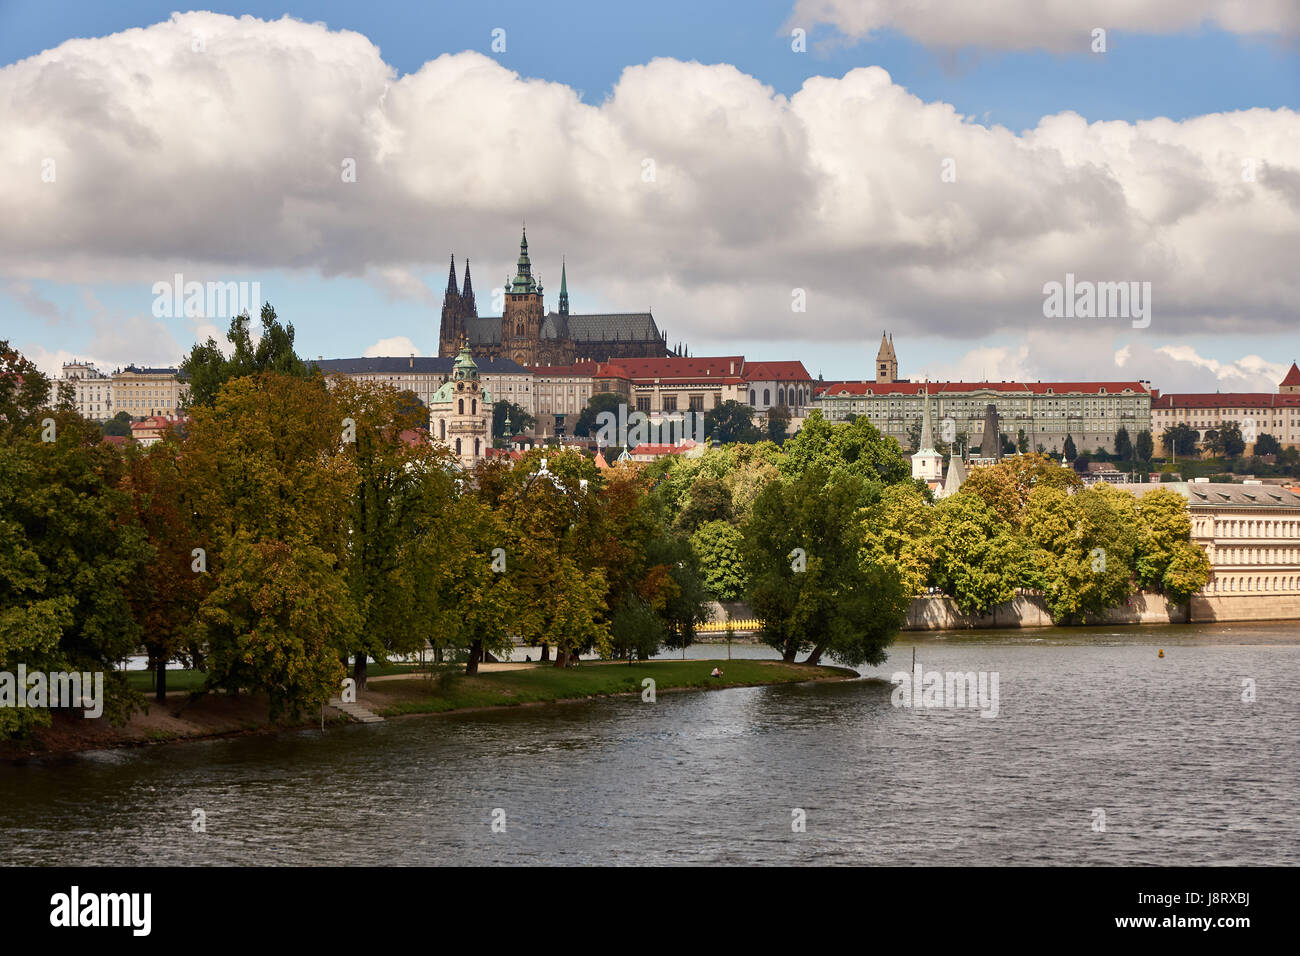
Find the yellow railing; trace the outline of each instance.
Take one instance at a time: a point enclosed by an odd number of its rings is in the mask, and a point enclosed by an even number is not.
[[[729,622],[725,621],[713,621],[697,626],[696,630],[700,633],[725,633],[729,625],[734,632],[756,631],[762,629],[762,621],[757,619],[735,619]]]

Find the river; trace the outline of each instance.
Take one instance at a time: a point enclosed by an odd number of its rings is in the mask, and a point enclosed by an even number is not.
[[[883,666],[862,670],[885,681],[916,658],[925,670],[997,673],[1000,705],[992,720],[973,708],[896,708],[882,680],[660,694],[654,704],[632,697],[264,735],[88,753],[0,766],[0,859],[9,864],[863,864],[1299,864],[1300,623],[903,633]],[[727,657],[725,645],[692,647],[694,657]],[[773,656],[765,648],[733,646],[735,656]],[[1244,678],[1254,682],[1254,701],[1243,701]],[[205,832],[193,830],[194,810],[203,810]]]

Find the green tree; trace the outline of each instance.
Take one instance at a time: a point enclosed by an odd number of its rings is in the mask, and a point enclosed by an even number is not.
[[[1186,456],[1194,453],[1199,436],[1197,432],[1185,423],[1179,423],[1165,429],[1162,434],[1162,442],[1167,453]]]
[[[222,575],[199,609],[200,637],[209,647],[207,687],[211,688],[248,689],[268,694],[272,721],[284,715],[293,718],[337,693],[345,672],[339,658],[355,640],[361,622],[334,556],[300,539],[293,542],[255,540],[248,531],[239,531],[224,545]]]
[[[446,447],[429,441],[425,428],[428,419],[405,402],[403,393],[381,384],[339,380],[330,394],[339,419],[352,421],[350,440],[343,443],[343,454],[351,458],[356,483],[349,500],[352,506],[343,565],[362,624],[357,645],[351,649],[356,686],[365,687],[368,656],[384,662],[390,654],[406,654],[423,647],[424,638],[408,625],[425,595],[410,588],[408,577],[400,572],[402,562],[411,559],[411,539],[425,531],[428,507],[441,514],[451,493],[451,456]]]
[[[731,521],[733,514],[731,490],[723,481],[708,475],[699,475],[691,485],[688,498],[676,520],[676,527],[688,535],[705,522],[720,521]]]
[[[771,483],[759,495],[745,530],[744,560],[749,583],[749,602],[764,624],[761,639],[781,652],[784,661],[792,662],[800,651],[810,651],[806,663],[818,663],[825,652],[849,666],[880,663],[901,622],[909,600],[897,572],[859,561],[858,548],[862,536],[857,517],[865,479],[850,475],[838,482],[830,482],[828,469],[817,463],[792,482]]]
[[[726,521],[718,520],[702,524],[693,533],[690,540],[703,572],[704,585],[709,595],[716,600],[726,602],[739,601],[744,594],[746,583],[743,555],[744,537],[740,529]]]
[[[766,437],[779,446],[783,444],[788,435],[789,426],[791,422],[791,415],[789,409],[784,406],[773,406],[767,411]]]
[[[1018,452],[1023,455],[1030,453],[1030,441],[1023,428],[1018,430],[1016,445]]]
[[[593,394],[586,404],[573,427],[573,435],[585,437],[596,437],[600,425],[599,417],[603,412],[612,415],[616,429],[619,419],[620,407],[626,405],[626,399],[615,393],[603,392]],[[609,444],[615,444],[616,440],[611,435]]]
[[[1142,430],[1136,437],[1133,450],[1136,460],[1147,464],[1148,466],[1154,454],[1154,442],[1151,434],[1149,430]]]
[[[963,492],[943,500],[935,508],[932,530],[932,578],[945,594],[950,595],[964,614],[985,614],[997,605],[1011,600],[1023,576],[1027,556],[1024,545],[1010,523],[1006,521],[977,494]]]
[[[882,566],[898,575],[905,594],[910,597],[923,593],[930,578],[935,557],[932,531],[935,509],[930,506],[927,494],[910,484],[897,484],[886,487],[879,501],[863,510],[859,556],[865,564]]]
[[[817,409],[807,419],[797,435],[787,441],[782,450],[784,454],[780,461],[780,471],[788,478],[797,478],[818,464],[825,469],[829,481],[836,483],[851,476],[863,477],[865,484],[859,486],[865,496],[861,504],[867,505],[882,485],[911,481],[910,464],[904,459],[897,441],[880,433],[867,419],[861,418],[852,423],[829,423]]]
[[[716,406],[705,414],[705,433],[708,438],[724,445],[734,442],[751,443],[761,440],[762,434],[753,421],[753,409],[749,406],[733,400],[728,400]]]
[[[1138,588],[1167,594],[1175,603],[1183,603],[1208,582],[1210,565],[1201,548],[1191,542],[1192,525],[1183,496],[1167,489],[1158,488],[1150,491],[1137,500],[1137,542],[1135,562],[1135,577]]]
[[[975,469],[962,486],[962,492],[979,495],[1004,520],[1017,527],[1021,526],[1024,511],[1033,490],[1038,487],[1049,487],[1069,491],[1082,487],[1082,481],[1072,469],[1062,467],[1055,461],[1039,453],[1005,460],[995,465]]]
[[[189,394],[184,404],[188,408],[213,405],[223,385],[233,379],[265,372],[273,372],[300,378],[307,378],[319,373],[299,357],[294,350],[295,331],[292,323],[281,325],[269,301],[262,306],[260,318],[262,329],[261,338],[254,344],[249,330],[250,318],[246,312],[232,318],[226,337],[232,349],[229,359],[210,336],[206,343],[194,345],[190,354],[181,362],[180,373],[189,380]]]
[[[1063,450],[1063,457],[1068,462],[1073,462],[1076,458],[1078,454],[1076,446],[1071,435],[1067,434]]]
[[[14,671],[20,662],[31,671],[105,671],[105,714],[120,721],[141,701],[112,666],[132,652],[142,638],[127,595],[130,583],[143,573],[151,552],[142,530],[133,520],[130,497],[120,489],[126,468],[118,451],[102,443],[99,428],[65,407],[50,409],[51,383],[31,362],[0,341],[0,670]],[[0,707],[0,734],[16,735],[49,722],[49,711]]]
[[[1057,623],[1077,623],[1085,617],[1123,604],[1133,592],[1133,567],[1137,547],[1136,504],[1131,494],[1104,484],[1070,494],[1053,487],[1038,487],[1031,493],[1023,521],[1023,531],[1032,550],[1025,572],[1026,585],[1042,590],[1050,613]]]
[[[114,417],[102,423],[101,432],[103,436],[131,437],[131,417],[126,411],[119,411]]]
[[[493,434],[500,440],[504,441],[516,434],[532,432],[536,424],[536,419],[520,406],[512,402],[502,400],[493,403]],[[508,417],[510,424],[510,434],[507,436],[506,421]]]
[[[1255,443],[1254,452],[1258,456],[1271,455],[1279,455],[1282,451],[1282,447],[1280,441],[1274,436],[1270,434],[1262,433],[1259,434]]]
[[[1115,458],[1121,462],[1127,462],[1132,460],[1134,447],[1126,427],[1121,426],[1117,429],[1114,441],[1114,448]]]

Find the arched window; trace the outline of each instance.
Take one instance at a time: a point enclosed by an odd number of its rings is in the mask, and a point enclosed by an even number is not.
[[[459,437],[455,441],[455,446],[456,454],[459,455],[461,454],[461,449],[462,441]]]
[[[770,390],[765,388],[763,394],[763,403],[765,407],[771,404],[770,394]]]
[[[477,415],[477,400],[472,398],[471,405],[472,405],[471,414]]]
[[[445,419],[441,419],[439,423],[440,427],[440,438],[444,440],[446,439],[446,423]]]
[[[475,438],[474,443],[474,454],[476,457],[480,455],[480,439]]]
[[[463,415],[464,413],[464,402],[463,398],[458,400],[458,414]]]
[[[749,404],[753,407],[756,403],[756,394],[754,389],[749,390]]]

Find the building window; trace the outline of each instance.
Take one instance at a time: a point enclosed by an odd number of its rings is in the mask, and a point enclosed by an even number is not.
[[[456,454],[459,455],[461,454],[461,449],[462,441],[459,437],[455,441],[455,446]]]
[[[650,411],[650,400],[649,396],[636,396],[636,410],[645,413]]]
[[[698,412],[703,410],[703,395],[692,395],[689,399],[689,407],[691,411]]]
[[[677,411],[677,396],[663,396],[663,411]]]
[[[458,414],[463,415],[464,413],[464,402],[463,398],[458,400]]]
[[[754,407],[756,400],[756,395],[755,390],[751,389],[749,392],[749,404]]]
[[[763,392],[763,405],[767,406],[771,404],[770,397],[770,390],[765,388]]]

